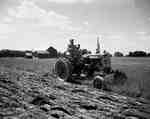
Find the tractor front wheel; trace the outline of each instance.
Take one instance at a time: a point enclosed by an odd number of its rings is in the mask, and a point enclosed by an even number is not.
[[[103,89],[103,84],[104,80],[103,77],[99,76],[95,76],[93,82],[93,86],[94,88]]]

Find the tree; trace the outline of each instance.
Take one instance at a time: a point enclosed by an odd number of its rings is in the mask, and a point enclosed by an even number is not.
[[[150,53],[147,53],[147,56],[150,57]]]
[[[147,53],[143,51],[135,51],[133,52],[129,52],[129,55],[127,56],[132,57],[146,57],[147,55]]]
[[[47,50],[50,54],[50,57],[57,57],[57,50],[54,48],[50,46]]]
[[[123,53],[119,52],[115,52],[114,55],[116,57],[123,57],[124,56]]]
[[[0,50],[0,57],[24,57],[25,56],[25,52],[23,51],[15,50],[3,49],[5,50]]]

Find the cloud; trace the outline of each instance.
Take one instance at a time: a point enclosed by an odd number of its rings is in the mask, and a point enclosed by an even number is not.
[[[82,23],[87,26],[90,24],[88,23],[90,22],[86,21]]]
[[[1,48],[3,48],[7,47],[13,49],[24,49],[28,48],[29,49],[34,47],[38,49],[48,47],[49,43],[59,49],[63,49],[65,47],[61,47],[64,41],[66,45],[66,39],[72,34],[74,34],[78,32],[83,31],[82,26],[77,25],[72,22],[71,18],[62,14],[58,13],[53,10],[48,11],[42,8],[41,8],[33,1],[23,0],[20,5],[12,8],[8,8],[8,15],[5,15],[0,21],[0,40],[4,40],[1,44]],[[8,45],[8,42],[12,42],[10,43]],[[30,42],[30,44],[27,43]],[[52,39],[54,40],[49,40]]]
[[[120,32],[116,33],[104,33],[102,34],[102,38],[103,38],[109,41],[111,40],[114,41],[122,40],[123,37],[124,39],[124,34]]]
[[[138,39],[144,41],[142,40],[146,40],[149,41],[150,39],[150,34],[146,33],[148,34],[141,34],[138,38]]]
[[[0,29],[1,27],[0,31],[0,35],[5,35],[9,33],[11,33],[15,31],[15,28],[14,28],[7,24],[4,24],[0,23]]]
[[[23,24],[27,25],[28,24],[44,26],[51,27],[55,27],[65,30],[63,29],[70,30],[77,30],[81,29],[77,27],[73,27],[71,19],[68,17],[51,10],[52,11],[46,11],[46,10],[41,8],[38,6],[32,1],[31,1],[26,0],[22,1],[21,5],[15,8],[11,9],[8,10],[8,15],[10,15],[6,17],[2,20],[6,23],[10,23]]]
[[[145,35],[147,36],[143,36],[139,39],[143,40],[145,40],[149,41],[150,39],[150,35]]]
[[[75,3],[90,3],[94,1],[95,0],[48,0],[49,2],[58,3],[70,4]]]
[[[148,33],[144,31],[140,31],[135,33],[138,35],[146,35]]]
[[[150,40],[150,33],[149,32],[141,31],[140,32],[136,32],[137,36],[138,34],[138,39],[141,40]]]
[[[11,7],[16,7],[20,2],[20,0],[0,0],[0,12],[8,11],[6,10]]]

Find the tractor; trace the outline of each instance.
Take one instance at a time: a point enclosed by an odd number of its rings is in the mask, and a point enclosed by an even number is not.
[[[95,54],[83,53],[82,51],[84,50],[80,49],[80,44],[74,44],[74,39],[71,39],[64,57],[58,59],[55,64],[54,66],[54,70],[57,77],[65,81],[75,83],[81,83],[87,80],[93,81],[93,85],[95,88],[99,88],[108,89],[108,84],[110,84],[110,85],[114,82],[114,78],[116,78],[116,79],[121,76],[122,79],[126,79],[126,75],[123,73],[118,71],[116,71],[120,73],[115,73],[115,72],[111,67],[111,55],[105,51],[104,52],[103,54],[100,54],[100,50],[98,46],[97,51]],[[99,47],[99,44],[98,45]],[[118,74],[120,75],[117,75]]]

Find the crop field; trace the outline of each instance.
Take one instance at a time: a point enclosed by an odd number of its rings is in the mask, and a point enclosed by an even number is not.
[[[130,58],[126,57],[120,58],[113,57],[112,60],[112,68],[114,69],[118,69],[123,71],[127,74],[128,78],[128,79],[124,86],[116,87],[115,91],[123,94],[127,94],[131,96],[135,96],[139,94],[140,93],[142,93],[142,96],[149,98],[150,94],[150,58]],[[24,71],[29,72],[34,72],[44,74],[52,72],[52,69],[56,60],[57,59],[42,59],[36,60],[21,58],[1,58],[0,61],[0,70],[10,70],[14,72],[20,72]]]

